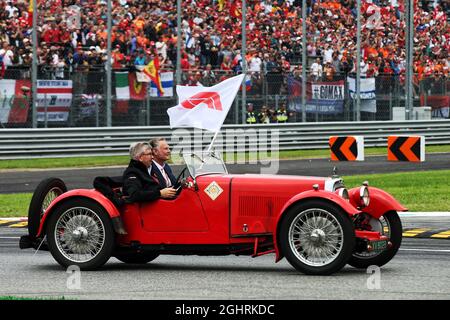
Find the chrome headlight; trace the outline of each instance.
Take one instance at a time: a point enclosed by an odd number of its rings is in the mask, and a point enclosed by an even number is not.
[[[366,207],[369,205],[370,201],[369,189],[368,188],[366,185],[364,185],[360,187],[359,193],[360,199],[360,203],[361,207]]]
[[[338,195],[348,201],[350,200],[348,199],[350,199],[348,190],[345,188],[339,188],[337,191]]]

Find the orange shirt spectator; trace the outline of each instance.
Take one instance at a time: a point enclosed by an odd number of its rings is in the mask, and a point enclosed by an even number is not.
[[[134,27],[136,30],[137,31],[143,30],[143,29],[145,25],[145,20],[141,17],[137,17],[133,22]]]

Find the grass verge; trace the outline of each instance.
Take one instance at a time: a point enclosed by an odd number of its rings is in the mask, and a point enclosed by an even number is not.
[[[28,215],[28,208],[32,197],[32,193],[20,193],[16,194],[0,194],[0,217],[24,217]]]
[[[368,180],[370,185],[384,190],[393,195],[399,201],[411,211],[450,211],[450,170],[438,170],[434,171],[421,171],[402,173],[374,174],[351,176],[343,176],[347,188],[354,187],[360,185],[363,181]],[[27,216],[28,208],[32,194],[30,193],[25,193],[21,194],[0,194],[0,217],[20,217]]]
[[[384,190],[392,195],[411,211],[450,211],[450,170],[436,170],[434,171],[419,171],[403,173],[375,174],[365,175],[349,176],[343,177],[345,184],[348,188],[360,185],[365,180],[369,180],[369,186],[373,186]]]

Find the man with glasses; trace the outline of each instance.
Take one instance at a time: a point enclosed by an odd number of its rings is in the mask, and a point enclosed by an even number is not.
[[[128,202],[146,202],[156,200],[160,198],[167,199],[175,198],[176,190],[170,187],[161,188],[157,180],[150,176],[148,169],[152,164],[153,157],[152,150],[149,144],[145,142],[138,142],[130,145],[130,155],[131,159],[129,165],[123,175],[123,194],[128,197]]]

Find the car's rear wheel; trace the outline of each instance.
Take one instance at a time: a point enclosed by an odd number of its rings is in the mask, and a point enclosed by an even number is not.
[[[372,251],[354,252],[348,263],[355,268],[367,268],[372,265],[375,265],[381,267],[390,261],[398,251],[402,241],[402,226],[400,218],[396,211],[389,211],[379,219],[370,218],[371,231],[377,231],[381,234],[387,237],[391,245],[382,251]]]
[[[47,239],[50,252],[58,263],[64,267],[74,265],[78,266],[81,270],[91,270],[99,268],[106,263],[111,256],[115,245],[114,236],[114,232],[110,217],[103,207],[94,201],[86,198],[74,198],[66,201],[56,208],[51,216],[47,226]]]
[[[57,178],[49,178],[40,182],[36,188],[33,194],[30,204],[28,212],[28,228],[29,236],[34,239],[36,236],[39,229],[42,218],[44,213],[54,199],[66,192],[67,192],[67,188],[65,184],[61,179]]]
[[[348,261],[353,251],[355,241],[354,236],[354,230],[350,220],[345,212],[337,206],[321,200],[311,200],[306,202],[295,205],[287,212],[281,223],[279,231],[280,248],[287,259],[297,270],[306,274],[317,275],[327,275],[339,271]]]
[[[122,262],[130,264],[145,264],[150,262],[156,259],[159,255],[160,254],[154,253],[137,253],[133,254],[128,254],[116,255],[115,257]]]

